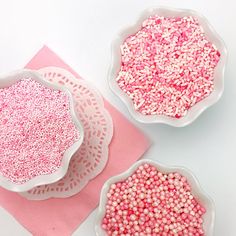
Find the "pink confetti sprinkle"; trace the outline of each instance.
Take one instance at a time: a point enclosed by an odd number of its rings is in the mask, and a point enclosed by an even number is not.
[[[70,113],[70,105],[68,96],[63,92],[50,89],[30,78],[26,78],[21,80],[9,87],[0,89],[0,173],[10,181],[17,184],[22,184],[37,176],[50,174],[56,171],[61,165],[64,153],[72,144],[78,140],[80,135],[73,122]]]
[[[204,207],[200,205],[191,192],[191,188],[185,177],[184,177],[178,173],[171,173],[165,174],[158,171],[155,167],[148,164],[145,164],[140,166],[132,175],[123,181],[111,185],[107,195],[107,200],[105,216],[102,221],[102,228],[106,231],[108,235],[117,236],[123,235],[138,236],[156,236],[160,235],[165,236],[174,236],[193,235],[204,236],[203,223],[203,216],[206,211]]]
[[[171,117],[180,118],[186,115],[188,110],[197,103],[211,94],[214,88],[214,70],[220,58],[220,53],[213,44],[209,42],[205,36],[202,28],[199,24],[198,20],[192,17],[170,18],[156,16],[152,16],[143,22],[142,27],[137,33],[128,37],[121,46],[121,68],[116,79],[119,86],[132,100],[136,110],[145,115],[163,115]]]

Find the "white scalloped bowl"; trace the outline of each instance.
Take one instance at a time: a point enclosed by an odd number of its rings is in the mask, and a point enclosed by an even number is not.
[[[35,187],[40,185],[49,184],[57,181],[62,178],[66,173],[71,159],[73,155],[79,148],[83,142],[84,134],[83,126],[77,117],[74,107],[74,103],[73,98],[71,94],[67,88],[55,85],[44,80],[44,79],[38,72],[31,70],[23,69],[0,77],[0,88],[4,88],[12,85],[18,81],[25,78],[30,78],[44,85],[49,88],[62,91],[69,97],[70,107],[70,111],[71,117],[80,135],[79,139],[75,142],[65,151],[61,162],[61,166],[57,170],[50,174],[48,174],[37,176],[22,184],[17,184],[10,181],[5,177],[0,174],[0,186],[8,190],[15,192],[24,192],[29,190]]]
[[[166,166],[155,161],[147,159],[143,159],[135,163],[131,168],[124,172],[107,180],[103,186],[100,196],[100,201],[98,211],[97,219],[95,225],[96,236],[105,236],[107,235],[104,229],[101,227],[102,221],[105,215],[105,208],[107,200],[107,194],[109,190],[111,185],[115,183],[120,182],[126,179],[134,173],[140,165],[147,163],[157,168],[160,172],[164,173],[177,172],[186,177],[188,182],[192,188],[191,191],[194,196],[205,208],[206,212],[203,217],[203,226],[204,232],[206,236],[212,236],[213,234],[215,214],[214,204],[210,197],[203,191],[198,182],[195,176],[187,169],[183,167],[175,166]]]
[[[213,28],[205,17],[199,13],[195,11],[186,9],[178,9],[166,7],[156,7],[154,8],[150,8],[143,11],[134,25],[132,26],[125,27],[125,29],[121,30],[114,40],[112,44],[111,57],[111,63],[108,74],[108,79],[109,85],[112,91],[124,102],[133,118],[140,122],[145,123],[162,123],[177,127],[182,127],[187,125],[193,122],[202,112],[215,103],[219,100],[223,92],[224,88],[224,75],[227,53],[225,45],[223,41]],[[178,17],[191,16],[195,17],[203,28],[205,34],[208,40],[215,45],[221,54],[220,59],[215,69],[214,82],[214,89],[212,93],[207,97],[201,101],[197,103],[189,109],[187,115],[179,119],[166,116],[162,115],[145,115],[135,110],[132,100],[129,97],[119,86],[116,81],[116,78],[120,69],[121,54],[120,47],[128,36],[134,34],[140,30],[142,22],[150,16],[157,15],[165,17]]]
[[[27,192],[19,194],[29,200],[43,200],[51,198],[67,198],[79,193],[90,181],[103,171],[108,160],[109,150],[109,145],[113,136],[113,120],[108,110],[104,106],[104,101],[102,96],[98,90],[89,82],[86,80],[77,78],[70,72],[62,68],[52,66],[40,68],[38,71],[47,81],[51,81],[55,84],[64,84],[71,92],[73,96],[80,106],[76,106],[76,110],[81,121],[84,125],[84,141],[79,151],[74,155],[67,172],[66,176],[62,179],[52,184],[48,185],[39,186]],[[81,179],[80,173],[84,177]],[[98,131],[101,135],[97,136]],[[94,159],[95,155],[99,158]],[[94,167],[91,172],[91,166]],[[94,123],[96,123],[96,127],[94,127]],[[74,185],[71,187],[67,186]]]

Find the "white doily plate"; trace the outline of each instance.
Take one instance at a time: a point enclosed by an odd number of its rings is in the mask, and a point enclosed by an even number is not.
[[[71,159],[68,171],[64,178],[52,184],[39,186],[20,194],[30,200],[44,200],[50,198],[64,198],[72,196],[78,193],[86,186],[88,182],[99,174],[104,168],[108,159],[108,147],[111,141],[113,134],[113,123],[110,115],[104,106],[103,99],[99,93],[84,80],[75,78],[71,73],[64,69],[56,67],[45,67],[38,71],[46,80],[56,84],[66,86],[71,92],[76,103],[76,112],[84,127],[84,141],[80,148]]]

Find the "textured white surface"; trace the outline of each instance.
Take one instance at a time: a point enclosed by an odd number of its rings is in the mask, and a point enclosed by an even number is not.
[[[215,236],[236,236],[235,216],[236,208],[236,173],[235,169],[236,163],[236,107],[235,103],[236,93],[235,65],[236,61],[236,34],[234,25],[235,17],[235,4],[233,0],[218,1],[208,0],[183,0],[179,1],[173,0],[123,0],[115,1],[103,0],[69,1],[63,0],[39,1],[21,0],[9,1],[0,0],[0,27],[1,31],[0,46],[0,73],[5,73],[11,70],[23,67],[42,45],[46,44],[56,52],[76,71],[83,77],[89,80],[121,111],[151,137],[153,145],[145,157],[158,160],[165,164],[186,166],[196,175],[203,188],[215,201],[216,209]],[[225,78],[225,91],[220,101],[201,115],[193,124],[184,128],[175,128],[164,125],[142,125],[133,121],[124,105],[109,89],[106,78],[110,61],[110,44],[119,30],[136,19],[142,10],[153,5],[164,5],[182,8],[191,8],[200,12],[205,15],[216,30],[224,40],[228,49],[229,55]],[[9,236],[15,235],[20,236],[26,236],[31,235],[5,211],[0,208],[0,235]],[[95,211],[87,219],[76,231],[72,236],[94,236]]]
[[[108,160],[109,146],[113,133],[113,126],[112,119],[108,111],[104,107],[103,99],[98,91],[85,80],[75,78],[71,73],[66,70],[56,67],[45,67],[38,71],[47,81],[57,85],[64,84],[73,96],[76,103],[75,107],[79,118],[82,123],[84,131],[84,139],[79,151],[76,152],[71,160],[67,173],[62,179],[52,184],[39,186],[29,191],[22,194],[22,195],[31,200],[43,200],[54,197],[61,198],[69,197],[75,195],[83,189],[91,179],[95,178],[104,168]]]

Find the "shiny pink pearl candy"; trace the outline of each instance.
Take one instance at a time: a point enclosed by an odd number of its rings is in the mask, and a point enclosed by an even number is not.
[[[194,197],[191,192],[191,188],[186,179],[178,173],[172,173],[164,174],[158,171],[155,167],[148,164],[145,164],[140,166],[132,176],[116,185],[113,184],[108,193],[107,209],[102,223],[102,228],[106,231],[108,235],[152,235],[160,235],[164,236],[175,235],[195,235],[204,236],[203,225],[203,216],[205,212],[205,208]],[[111,193],[115,188],[119,188],[119,195],[116,196],[116,203],[112,202],[113,196]],[[153,181],[158,181],[159,185],[151,184],[149,183]],[[136,192],[137,188],[142,192]],[[166,181],[171,179],[174,181]],[[123,195],[125,191],[127,195]],[[177,187],[182,186],[182,188]]]

